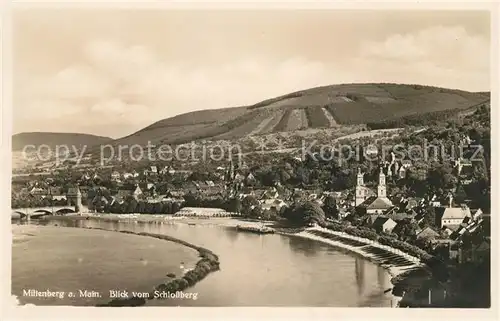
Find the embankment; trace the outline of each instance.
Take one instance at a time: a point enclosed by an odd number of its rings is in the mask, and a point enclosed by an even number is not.
[[[425,265],[416,257],[412,256],[397,249],[375,242],[371,240],[353,236],[345,233],[333,231],[325,228],[317,227],[310,227],[296,233],[278,232],[284,235],[307,238],[337,247],[359,255],[381,266],[388,271],[392,278],[391,281],[394,285],[392,291],[394,306],[396,306],[402,298],[401,291],[395,291],[398,285],[409,271],[425,270]]]

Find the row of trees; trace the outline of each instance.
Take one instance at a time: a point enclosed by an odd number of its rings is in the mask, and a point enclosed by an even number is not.
[[[121,203],[115,202],[111,204],[102,200],[98,200],[94,203],[94,207],[97,212],[113,213],[122,214],[136,213],[145,214],[173,214],[181,209],[181,204],[176,202],[163,202],[151,203],[146,201],[140,200],[138,201],[132,197],[128,197]]]

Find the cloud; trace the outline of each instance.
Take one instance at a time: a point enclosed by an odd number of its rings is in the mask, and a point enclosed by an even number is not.
[[[47,77],[28,77],[19,84],[21,94],[17,102],[24,116],[15,115],[17,121],[32,124],[38,119],[48,119],[66,121],[71,117],[76,118],[84,126],[101,124],[115,128],[121,125],[128,131],[132,126],[138,129],[160,119],[188,111],[211,108],[218,108],[251,104],[264,99],[292,91],[323,84],[331,79],[322,63],[308,61],[297,56],[283,61],[275,61],[263,58],[245,57],[219,64],[197,66],[186,63],[169,64],[144,46],[127,46],[108,41],[89,42],[82,49],[84,60],[69,66]],[[130,132],[119,132],[114,135],[124,135]]]
[[[464,27],[449,27],[437,26],[410,33],[392,34],[379,41],[360,42],[358,49],[348,58],[314,61],[294,52],[286,58],[254,53],[239,54],[222,62],[213,63],[201,62],[192,53],[182,61],[165,58],[151,46],[141,45],[127,45],[113,41],[101,40],[84,43],[74,63],[64,66],[51,74],[30,74],[29,70],[18,76],[15,87],[15,127],[16,131],[53,130],[73,130],[77,128],[91,129],[93,133],[117,137],[129,134],[161,119],[194,110],[246,105],[290,92],[327,84],[358,82],[382,82],[423,83],[436,86],[483,90],[485,85],[489,83],[489,40],[482,36],[470,34]],[[52,122],[42,122],[45,118]]]
[[[439,67],[466,70],[472,70],[489,71],[489,39],[481,35],[477,35],[469,34],[465,28],[461,26],[435,26],[412,33],[400,34],[394,34],[387,37],[382,41],[368,41],[361,45],[360,56],[366,58],[370,58],[383,59],[415,64],[422,63],[431,63]]]
[[[111,89],[112,83],[96,70],[86,65],[79,64],[67,67],[58,72],[54,75],[45,79],[36,79],[29,84],[29,94],[39,97],[65,99],[80,99],[100,97],[110,93]]]

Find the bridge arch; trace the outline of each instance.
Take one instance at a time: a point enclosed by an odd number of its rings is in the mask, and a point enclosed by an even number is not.
[[[76,213],[76,211],[74,209],[70,208],[63,208],[58,210],[54,213],[57,214],[61,214]]]
[[[34,211],[30,216],[30,218],[34,218],[34,219],[42,217],[48,215],[52,215],[52,212],[48,210],[42,209],[41,209]]]
[[[16,219],[23,218],[27,216],[26,213],[25,213],[21,211],[12,211],[11,217],[12,219]]]
[[[35,214],[52,214],[52,212],[48,210],[44,209],[40,209],[36,210],[32,213]]]

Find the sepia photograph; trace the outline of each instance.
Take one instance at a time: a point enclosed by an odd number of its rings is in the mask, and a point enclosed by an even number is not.
[[[12,132],[2,133],[13,166],[2,169],[12,173],[3,192],[11,211],[10,304],[14,306],[124,307],[229,307],[432,308],[489,309],[493,308],[491,264],[491,155],[492,47],[492,12],[488,10],[349,9],[183,8],[44,7],[12,6],[10,14],[11,75],[3,80],[12,84]]]

